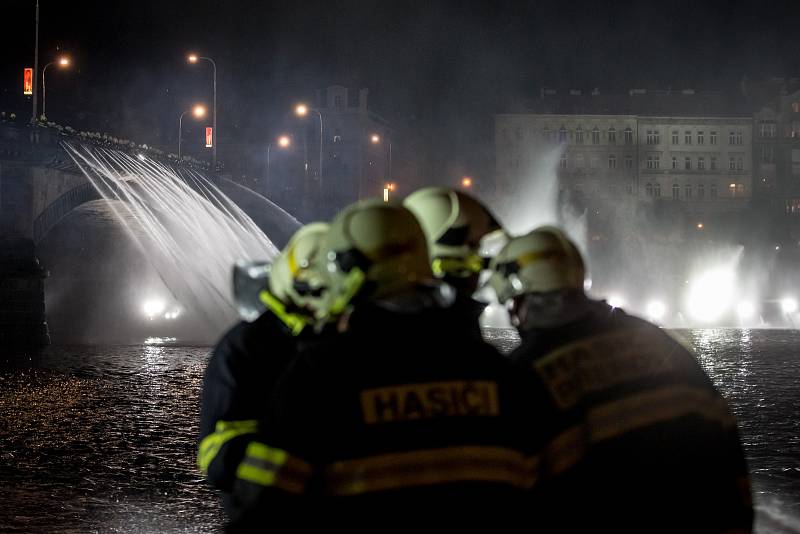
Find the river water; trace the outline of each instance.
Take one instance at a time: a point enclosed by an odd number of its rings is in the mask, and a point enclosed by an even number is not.
[[[37,354],[0,355],[0,532],[132,532],[218,532],[223,519],[217,496],[205,485],[194,464],[202,376],[209,352],[208,348],[147,344],[121,347],[50,347]],[[699,360],[732,405],[738,419],[754,482],[758,533],[800,531],[800,331],[713,329],[673,331],[696,350]],[[509,350],[518,342],[513,330],[487,329],[487,338],[502,350]]]

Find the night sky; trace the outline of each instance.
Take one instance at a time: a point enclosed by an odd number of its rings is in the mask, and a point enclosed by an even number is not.
[[[800,1],[737,1],[601,2],[335,1],[276,2],[219,0],[110,2],[41,0],[40,67],[63,49],[73,57],[76,67],[67,72],[48,71],[48,118],[60,123],[106,132],[170,149],[175,142],[178,114],[196,100],[211,101],[210,65],[188,66],[184,55],[191,49],[218,61],[220,147],[232,142],[262,143],[291,123],[290,105],[313,95],[315,89],[334,83],[370,87],[371,107],[428,148],[428,179],[442,182],[450,172],[489,172],[492,149],[491,113],[503,111],[516,98],[538,94],[539,87],[622,89],[637,87],[727,89],[746,76],[751,79],[800,76]],[[33,65],[35,0],[3,0],[0,75],[0,110],[17,110],[29,115],[30,105],[21,94],[22,68]]]

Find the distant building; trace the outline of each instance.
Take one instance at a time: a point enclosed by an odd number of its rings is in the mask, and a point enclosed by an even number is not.
[[[744,100],[738,97],[728,98],[718,93],[696,93],[690,90],[678,91],[632,90],[626,94],[602,95],[597,89],[588,94],[575,90],[564,93],[543,89],[540,98],[530,101],[521,112],[495,115],[496,177],[498,195],[512,195],[522,181],[532,179],[531,167],[546,147],[561,151],[557,166],[559,190],[571,199],[589,206],[603,203],[607,206],[633,199],[636,203],[669,202],[681,212],[699,219],[711,214],[740,211],[747,207],[753,192],[753,120]]]

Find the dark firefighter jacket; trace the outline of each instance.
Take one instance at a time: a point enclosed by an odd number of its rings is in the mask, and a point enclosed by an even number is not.
[[[749,479],[734,417],[693,355],[659,328],[597,301],[583,318],[560,327],[523,332],[521,345],[511,355],[516,365],[533,371],[546,385],[559,412],[560,429],[542,456],[542,471],[548,481],[540,486],[549,520],[563,532],[581,531],[646,532],[750,532],[752,520]]]
[[[247,445],[258,432],[258,421],[263,418],[269,398],[280,375],[302,347],[311,342],[309,335],[292,336],[287,327],[274,315],[268,311],[251,323],[241,322],[225,334],[215,348],[205,372],[201,404],[200,440],[198,450],[198,464],[212,485],[229,494],[232,488],[236,471],[243,457]],[[225,495],[225,507],[228,514],[236,513],[231,509],[234,505],[229,495]]]
[[[327,522],[362,526],[368,517],[387,511],[380,524],[421,516],[424,510],[460,519],[473,515],[494,516],[528,498],[538,479],[537,426],[538,407],[547,403],[543,387],[532,387],[525,374],[514,370],[509,361],[486,344],[469,335],[467,328],[450,309],[429,308],[411,313],[391,311],[376,305],[364,304],[351,315],[348,332],[294,360],[279,383],[267,421],[261,427],[260,443],[250,445],[238,474],[236,494],[250,509],[230,530],[251,531],[298,506],[298,495],[306,512],[292,517],[308,520],[321,516],[307,513],[311,506],[324,508]]]

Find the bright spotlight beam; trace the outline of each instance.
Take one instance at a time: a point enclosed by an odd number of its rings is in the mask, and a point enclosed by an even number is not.
[[[661,320],[664,316],[666,312],[666,307],[663,302],[656,300],[648,302],[646,310],[648,317],[652,320],[657,321]]]
[[[786,297],[781,300],[781,308],[784,313],[788,314],[795,313],[798,309],[798,304],[796,299],[792,297]]]
[[[735,288],[735,275],[732,270],[721,268],[706,271],[692,281],[690,288],[687,305],[689,313],[697,320],[703,322],[713,322],[719,320],[731,308],[731,298]]]
[[[609,305],[613,308],[621,308],[626,305],[625,299],[619,295],[610,295],[607,301]]]

